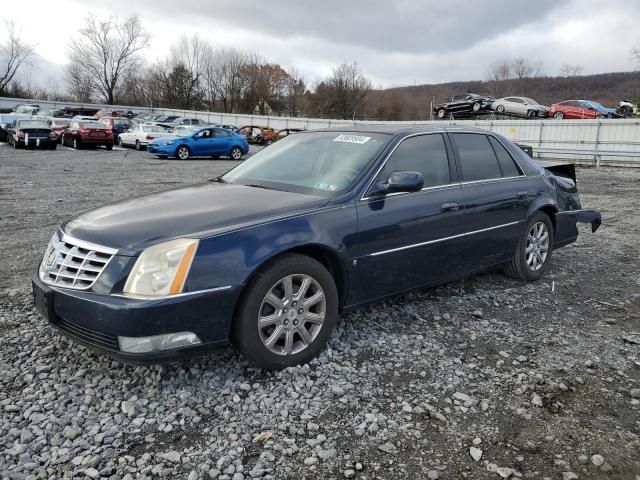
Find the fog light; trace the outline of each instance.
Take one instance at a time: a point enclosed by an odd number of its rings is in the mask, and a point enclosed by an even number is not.
[[[191,332],[179,332],[168,334],[145,337],[118,337],[119,344],[121,351],[132,353],[146,353],[169,350],[171,349],[200,344],[201,342],[197,335]]]

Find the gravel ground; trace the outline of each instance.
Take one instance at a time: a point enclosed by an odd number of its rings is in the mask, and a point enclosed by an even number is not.
[[[171,161],[152,159],[137,151],[17,151],[0,145],[0,244],[4,288],[0,289],[0,477],[5,478],[61,478],[312,479],[345,478],[368,479],[640,479],[640,262],[637,249],[640,224],[640,172],[628,170],[577,171],[584,205],[602,211],[604,224],[594,236],[584,227],[578,243],[554,252],[553,265],[544,280],[528,285],[492,272],[378,304],[342,317],[326,351],[312,364],[272,374],[252,368],[230,348],[179,364],[148,367],[125,366],[71,343],[52,331],[32,309],[28,282],[56,225],[71,214],[115,199],[216,176],[234,164],[225,160]]]

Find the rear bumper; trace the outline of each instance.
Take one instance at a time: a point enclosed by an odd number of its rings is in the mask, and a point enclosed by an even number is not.
[[[87,347],[127,363],[142,364],[161,363],[199,354],[228,343],[231,322],[240,287],[216,291],[208,291],[161,299],[138,299],[120,296],[97,294],[92,292],[57,288],[44,284],[36,275],[32,280],[34,305],[40,314],[62,334]],[[120,350],[118,337],[145,337],[186,331],[195,333],[201,341],[199,345],[147,353],[131,353]]]
[[[29,138],[27,143],[24,139],[15,141],[18,146],[38,147],[49,147],[53,145],[58,143],[58,139],[44,138]]]
[[[586,223],[591,224],[591,228],[592,232],[597,231],[601,224],[601,214],[593,210],[569,210],[556,213],[555,239],[554,246],[556,248],[575,242],[578,236],[577,223]]]
[[[114,141],[113,136],[108,136],[110,137],[96,138],[80,138],[79,141],[82,145],[113,145]]]

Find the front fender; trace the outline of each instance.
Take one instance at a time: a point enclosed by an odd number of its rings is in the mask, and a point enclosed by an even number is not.
[[[319,246],[332,252],[346,269],[353,257],[357,239],[357,231],[355,209],[352,204],[336,207],[332,207],[240,229],[201,240],[185,286],[185,291],[194,291],[226,286],[244,285],[255,271],[266,262],[284,252],[300,247]]]

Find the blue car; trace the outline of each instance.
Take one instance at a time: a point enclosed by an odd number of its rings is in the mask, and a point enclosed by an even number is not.
[[[191,134],[184,136],[166,136],[150,141],[147,146],[147,152],[162,158],[173,157],[182,160],[186,160],[193,156],[209,156],[213,157],[226,156],[234,160],[238,160],[249,151],[249,146],[243,136],[223,128],[213,127],[207,127],[194,130]]]
[[[503,267],[507,275],[526,281],[536,281],[547,271],[553,250],[578,240],[577,222],[591,223],[593,232],[601,225],[600,213],[582,208],[573,165],[560,162],[541,165],[505,137],[480,129],[430,126],[369,126],[301,132],[283,138],[216,179],[121,201],[81,213],[56,229],[33,281],[34,306],[54,327],[78,342],[128,362],[160,362],[202,352],[230,341],[248,358],[261,368],[278,369],[309,361],[320,353],[335,326],[338,315],[389,296],[457,279],[488,268]],[[197,139],[176,139],[175,146],[198,144]]]

